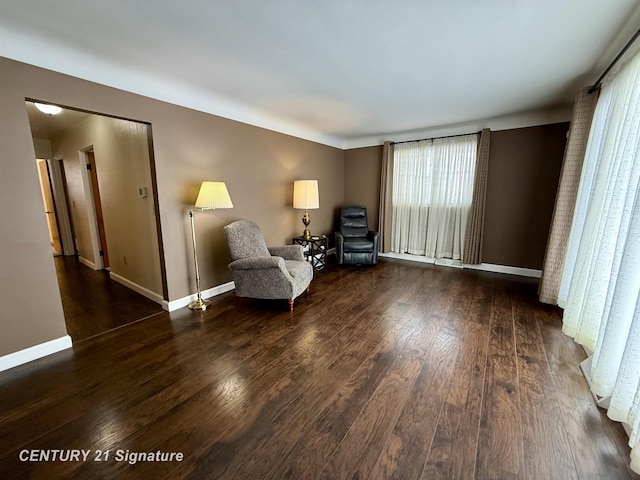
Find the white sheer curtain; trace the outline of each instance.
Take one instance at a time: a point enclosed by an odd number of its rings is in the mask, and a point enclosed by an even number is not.
[[[394,169],[393,174],[391,251],[398,253],[407,253],[436,258],[461,259],[468,216],[472,201],[478,134],[455,137],[396,144],[394,151]]]
[[[640,376],[640,96],[640,55],[636,54],[603,89],[597,104],[586,153],[558,303],[564,308],[563,331],[593,352],[589,374],[594,393],[605,398],[610,397],[608,412],[610,418],[628,424],[631,428],[630,439],[632,468],[640,473]]]

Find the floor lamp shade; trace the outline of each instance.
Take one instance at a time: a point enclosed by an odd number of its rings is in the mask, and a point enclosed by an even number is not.
[[[302,219],[305,228],[302,237],[305,239],[311,239],[311,234],[308,226],[310,222],[309,209],[318,209],[319,205],[318,180],[298,180],[294,182],[293,204],[293,208],[306,210]]]
[[[201,185],[195,204],[195,207],[205,210],[212,209],[234,208],[225,183],[223,182],[204,181]]]
[[[189,210],[190,217],[193,249],[193,254],[197,292],[197,299],[189,304],[189,308],[193,310],[206,310],[211,303],[207,300],[202,298],[200,286],[200,279],[198,262],[197,247],[194,220],[194,212],[213,209],[234,208],[224,181],[222,182],[216,182],[204,181],[201,185],[194,207]]]

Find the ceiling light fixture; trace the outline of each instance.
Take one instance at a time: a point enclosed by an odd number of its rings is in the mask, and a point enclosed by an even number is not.
[[[58,106],[49,104],[35,103],[34,102],[35,107],[42,112],[48,115],[55,115],[61,112],[62,108]]]

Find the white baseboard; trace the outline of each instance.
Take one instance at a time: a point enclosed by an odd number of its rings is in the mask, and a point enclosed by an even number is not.
[[[460,260],[456,260],[443,258],[437,258],[439,259],[435,259],[435,265],[442,266],[446,266],[460,269],[465,268]]]
[[[501,265],[483,263],[479,265],[474,265],[464,264],[462,268],[469,269],[481,270],[483,271],[515,275],[534,278],[541,278],[542,272],[541,270]]]
[[[379,253],[379,257],[392,258],[396,259],[405,260],[421,263],[434,264],[435,262],[435,258],[419,255],[403,254],[391,252],[385,253]]]
[[[143,287],[113,272],[108,272],[111,279],[131,289],[157,303],[163,305],[164,300],[162,296]]]
[[[98,269],[94,262],[90,262],[92,261],[86,259],[83,257],[78,255],[78,261],[82,264],[92,269],[93,270],[98,270]]]
[[[32,361],[72,347],[72,341],[70,336],[66,335],[66,336],[51,340],[4,356],[0,357],[0,372]]]
[[[194,294],[175,300],[167,302],[168,301],[162,301],[162,305],[163,309],[170,312],[187,306],[197,299],[197,294]],[[227,292],[235,289],[235,285],[233,281],[231,281],[224,284],[216,286],[201,292],[202,298],[210,298]]]
[[[536,278],[541,278],[542,271],[533,269],[493,264],[483,263],[478,265],[462,264],[460,261],[444,259],[437,259],[420,255],[402,254],[390,252],[386,253],[379,253],[380,257],[392,258],[417,262],[422,263],[433,264],[458,268],[471,269],[483,271],[508,274]]]

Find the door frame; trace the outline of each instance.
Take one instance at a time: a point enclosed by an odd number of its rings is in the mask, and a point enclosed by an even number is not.
[[[47,160],[49,169],[51,184],[56,210],[56,216],[58,224],[63,253],[66,256],[72,256],[77,254],[75,239],[75,233],[71,213],[69,209],[69,199],[63,160],[61,159],[52,158]]]
[[[93,151],[93,144],[78,152],[81,168],[81,174],[85,199],[87,206],[88,224],[91,240],[93,259],[85,259],[79,258],[80,261],[94,270],[101,270],[106,268],[101,252],[102,248],[100,238],[98,222],[98,217],[92,183],[89,153]]]
[[[68,186],[63,158],[55,158],[51,160],[51,164],[54,182],[54,195],[60,203],[58,220],[62,228],[62,243],[65,256],[74,256],[78,254],[76,242],[76,235],[73,221],[73,217],[70,210],[70,200]]]
[[[64,248],[62,242],[62,238],[53,188],[50,165],[47,159],[39,158],[36,160],[43,199],[43,205],[46,217],[52,251],[54,256],[60,256],[64,254]],[[48,201],[51,205],[46,205]]]

